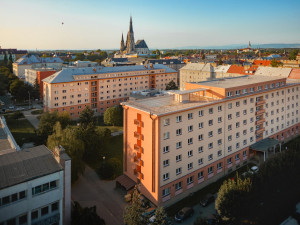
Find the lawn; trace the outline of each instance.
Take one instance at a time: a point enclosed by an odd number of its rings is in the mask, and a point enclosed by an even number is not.
[[[10,119],[6,117],[6,121],[9,128],[14,138],[19,146],[22,147],[23,144],[26,143],[30,142],[34,142],[36,138],[35,130],[34,128],[27,119],[20,119],[16,120],[14,119]]]
[[[30,113],[34,115],[41,114],[43,113],[43,110],[41,109],[37,110],[30,111],[32,112]]]
[[[217,193],[220,187],[225,180],[235,177],[237,171],[239,175],[246,171],[247,171],[255,164],[249,163],[245,165],[225,176],[221,178],[215,182],[210,184],[203,188],[193,193],[194,194],[185,198],[166,208],[166,211],[169,216],[174,216],[178,211],[184,207],[189,206],[193,206],[197,204],[199,204],[200,200],[207,194],[210,193],[212,194]]]

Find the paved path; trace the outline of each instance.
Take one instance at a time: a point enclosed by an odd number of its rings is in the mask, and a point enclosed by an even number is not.
[[[98,215],[105,220],[107,225],[123,225],[123,211],[125,207],[126,203],[123,197],[125,195],[119,189],[115,189],[115,181],[108,181],[100,180],[98,176],[94,170],[87,166],[84,173],[75,184],[72,185],[72,200],[79,202],[81,206],[85,207],[89,206],[90,207],[96,205]]]
[[[35,129],[37,129],[39,124],[39,119],[38,121],[37,116],[38,116],[40,115],[36,115],[30,114],[32,113],[30,112],[34,110],[28,110],[26,111],[22,111],[22,112],[27,120],[33,125]],[[33,109],[35,110],[37,109]]]
[[[118,131],[111,133],[111,136],[117,136],[123,134],[123,131]]]

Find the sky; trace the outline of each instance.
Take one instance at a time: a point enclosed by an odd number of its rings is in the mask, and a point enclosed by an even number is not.
[[[119,49],[122,32],[125,40],[128,31],[130,15],[133,19],[133,27],[135,40],[144,39],[150,49],[161,49],[191,46],[217,46],[239,44],[244,47],[250,42],[258,45],[266,43],[300,43],[300,0],[253,0],[249,1],[241,0],[155,0],[148,1],[144,0],[32,0],[0,0],[0,47],[5,48],[32,49]]]

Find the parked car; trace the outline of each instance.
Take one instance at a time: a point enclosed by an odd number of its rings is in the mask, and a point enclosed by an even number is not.
[[[260,169],[256,166],[252,166],[250,170],[249,169],[249,173],[254,174],[258,172],[259,170]]]
[[[153,214],[154,216],[154,214],[156,210],[156,208],[150,208],[146,209],[146,210],[142,215],[142,216],[147,217],[151,217]]]
[[[26,110],[22,107],[18,107],[16,110],[17,111],[21,111]]]
[[[172,220],[168,217],[165,221],[164,225],[173,225]],[[153,224],[155,221],[156,216],[154,214],[153,216],[149,218],[149,224]]]
[[[187,218],[192,216],[194,212],[193,208],[189,207],[185,207],[183,208],[177,213],[176,213],[175,217],[175,221],[178,222],[182,222]]]
[[[207,194],[204,198],[200,200],[200,205],[202,205],[204,207],[208,206],[210,203],[214,202],[215,198],[212,194]]]

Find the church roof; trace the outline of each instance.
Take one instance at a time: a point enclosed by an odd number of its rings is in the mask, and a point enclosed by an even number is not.
[[[145,41],[143,40],[138,40],[136,43],[135,48],[148,48],[148,47]]]

